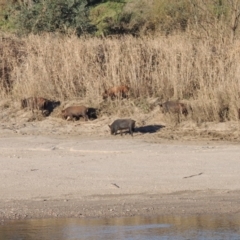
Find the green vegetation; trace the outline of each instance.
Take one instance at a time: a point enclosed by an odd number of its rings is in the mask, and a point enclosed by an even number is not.
[[[112,1],[108,1],[101,4],[96,5],[96,7],[92,8],[90,12],[90,18],[92,23],[96,26],[97,30],[96,35],[106,35],[110,34],[115,31],[115,27],[118,28],[119,17],[120,17],[123,10],[123,8],[125,4],[121,1],[116,1],[118,2]]]
[[[15,21],[16,27],[21,33],[29,33],[52,32],[58,32],[65,33],[74,32],[78,35],[85,33],[89,33],[93,32],[94,28],[90,23],[88,17],[88,12],[86,7],[85,9],[86,1],[64,0],[59,0],[55,1],[49,0],[36,0],[30,5],[15,5],[15,11],[13,11],[17,14],[13,17]]]
[[[79,36],[83,34],[90,34],[96,36],[104,36],[118,34],[129,34],[137,36],[158,34],[167,35],[177,33],[188,32],[197,37],[211,37],[215,38],[228,35],[233,41],[238,34],[238,30],[240,11],[240,0],[230,0],[226,1],[220,0],[125,0],[25,0],[15,0],[10,1],[0,0],[0,29],[3,31],[11,31],[19,34],[25,33],[60,32],[65,34],[74,33]]]

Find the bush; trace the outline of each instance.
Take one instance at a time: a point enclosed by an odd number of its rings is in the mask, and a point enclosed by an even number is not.
[[[33,32],[33,33],[48,32],[53,32],[58,31],[62,33],[68,33],[70,30],[75,32],[79,36],[85,33],[91,33],[95,30],[94,26],[90,24],[88,17],[88,11],[86,7],[87,1],[75,0],[58,0],[54,1],[50,0],[36,0],[30,5],[24,5],[18,6],[18,13],[16,19],[16,24],[18,27],[20,32],[28,33]]]
[[[96,25],[97,29],[97,35],[122,34],[120,33],[122,33],[119,26],[120,26],[119,21],[120,17],[122,13],[122,10],[125,4],[124,2],[120,1],[107,1],[97,5],[90,10],[90,18],[93,24]]]
[[[187,28],[188,20],[190,17],[189,3],[185,0],[181,0],[177,1],[173,0],[155,0],[151,1],[143,0],[133,0],[127,2],[121,15],[119,19],[119,25],[126,30],[124,32],[129,32],[135,35],[140,35],[153,34],[159,32],[166,34],[172,33],[177,30],[183,31]]]

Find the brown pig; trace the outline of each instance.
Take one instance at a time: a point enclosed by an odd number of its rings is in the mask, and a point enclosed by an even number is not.
[[[45,110],[45,108],[48,102],[48,100],[44,98],[40,97],[28,97],[30,98],[22,99],[21,102],[21,108],[27,108],[33,112],[34,109],[41,110]]]
[[[188,110],[186,105],[185,104],[178,101],[167,101],[158,105],[162,108],[162,112],[165,113],[172,113],[183,114],[185,116],[189,115],[188,114]]]
[[[88,108],[84,106],[71,106],[69,107],[65,108],[67,109],[62,110],[62,117],[65,119],[70,120],[74,120],[74,118],[80,119],[78,118],[83,117],[84,117],[85,121],[89,120],[88,119],[88,114],[87,116]]]
[[[127,98],[128,96],[129,91],[129,87],[125,85],[119,85],[121,86],[116,86],[112,87],[107,90],[106,89],[102,95],[104,100],[108,98],[109,96],[113,101],[113,99],[118,98]]]

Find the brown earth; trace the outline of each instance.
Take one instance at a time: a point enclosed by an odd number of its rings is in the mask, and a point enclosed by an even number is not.
[[[157,108],[149,114],[142,114],[136,111],[130,116],[138,122],[133,139],[129,134],[110,136],[108,125],[115,119],[122,116],[104,116],[92,121],[67,121],[60,118],[57,111],[47,118],[38,113],[33,113],[19,109],[17,104],[12,107],[2,103],[0,121],[0,190],[0,219],[3,221],[7,219],[38,218],[67,217],[102,217],[171,214],[196,214],[200,213],[217,214],[222,213],[239,214],[240,208],[240,147],[239,122],[207,123],[196,124],[186,118],[179,124],[173,124],[172,119],[162,115]]]

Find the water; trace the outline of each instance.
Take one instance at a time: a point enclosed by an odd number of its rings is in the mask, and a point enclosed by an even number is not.
[[[183,240],[190,239],[205,240],[211,240],[240,239],[240,217],[228,216],[210,216],[203,215],[199,216],[192,216],[188,217],[174,216],[161,216],[152,218],[136,217],[127,218],[85,219],[48,219],[36,220],[14,221],[8,222],[1,226],[0,227],[0,240],[75,240],[79,239],[94,240],[118,240],[122,239],[133,240],[154,240],[159,239],[166,240],[170,239]]]

